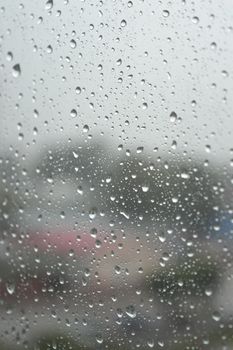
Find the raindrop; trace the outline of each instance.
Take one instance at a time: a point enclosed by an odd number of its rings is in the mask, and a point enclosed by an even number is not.
[[[70,116],[73,118],[77,117],[77,111],[74,109],[73,108],[70,112]]]
[[[19,64],[15,64],[12,69],[12,73],[13,77],[17,78],[18,77],[21,75],[21,68]]]
[[[89,131],[89,126],[87,124],[83,126],[83,132],[86,133]]]
[[[136,311],[133,305],[130,305],[126,307],[126,314],[131,318],[135,318],[136,316]]]
[[[138,147],[137,148],[137,153],[142,153],[144,149],[144,147],[142,146]]]
[[[97,210],[94,206],[89,212],[89,217],[92,221],[93,220],[96,218],[97,212]]]
[[[102,243],[98,238],[95,242],[95,246],[96,248],[100,248],[102,244]]]
[[[73,49],[75,49],[77,45],[76,41],[73,39],[71,39],[70,42],[70,47]]]
[[[160,241],[163,243],[167,240],[166,239],[164,231],[161,231],[158,235]]]
[[[199,18],[196,16],[195,15],[192,19],[192,21],[194,24],[198,24],[199,22]]]
[[[96,337],[96,341],[98,344],[102,344],[103,342],[103,336],[101,334],[97,334]]]
[[[61,211],[60,216],[62,219],[65,219],[65,212],[63,211]]]
[[[51,45],[48,45],[47,47],[47,51],[46,49],[47,53],[51,54],[53,51],[53,49]]]
[[[214,311],[212,315],[213,320],[217,322],[220,321],[221,317],[220,313],[218,311]]]
[[[211,45],[210,45],[212,50],[216,50],[217,46],[218,45],[214,42],[212,42]]]
[[[15,284],[12,282],[7,282],[6,286],[7,292],[11,295],[13,295],[15,291]]]
[[[75,159],[77,159],[79,157],[78,153],[77,153],[74,151],[72,152]]]
[[[121,269],[117,264],[114,269],[116,274],[120,274],[121,273]]]
[[[177,119],[177,115],[173,110],[170,114],[170,121],[174,123]]]
[[[53,0],[49,0],[46,2],[45,9],[47,10],[51,10],[53,7]]]
[[[144,192],[148,192],[149,190],[149,186],[145,184],[143,185],[142,186],[142,191]]]
[[[170,14],[168,10],[163,10],[163,17],[167,18],[167,16],[168,18]]]
[[[121,22],[121,27],[125,27],[127,24],[126,20],[124,18]]]
[[[150,340],[149,341],[148,339],[147,344],[149,348],[153,348],[154,346],[154,340],[152,339]]]
[[[122,60],[120,59],[118,59],[116,63],[117,63],[118,67],[119,66],[122,64]]]
[[[78,87],[76,87],[75,91],[77,94],[81,94],[81,89],[78,85]]]
[[[8,52],[6,58],[6,60],[10,62],[11,61],[13,60],[13,56],[12,52]]]
[[[90,235],[94,238],[98,237],[97,236],[97,229],[96,228],[92,228],[90,232]]]

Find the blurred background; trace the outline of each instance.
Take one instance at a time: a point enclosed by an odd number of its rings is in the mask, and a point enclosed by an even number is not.
[[[51,0],[39,2],[28,0],[5,3],[0,0],[1,23],[0,50],[0,170],[0,350],[14,350],[148,349],[189,350],[233,350],[233,217],[232,186],[233,146],[232,141],[233,75],[233,18],[231,1],[223,0],[217,3],[210,1],[93,1]]]

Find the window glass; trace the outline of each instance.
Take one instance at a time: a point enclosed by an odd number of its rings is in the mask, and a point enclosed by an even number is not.
[[[233,113],[233,24],[232,2],[228,0],[126,1],[86,0],[0,1],[0,122],[0,349],[58,350],[135,349],[197,350],[202,349],[225,350],[233,348],[233,220],[232,187],[233,145],[232,141]]]

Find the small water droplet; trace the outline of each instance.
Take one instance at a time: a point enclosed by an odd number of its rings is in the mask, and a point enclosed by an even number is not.
[[[130,305],[126,307],[126,314],[131,318],[135,318],[136,316],[136,311],[133,305]]]
[[[116,265],[114,269],[116,274],[120,274],[121,273],[121,269],[120,266]]]
[[[169,18],[170,12],[168,10],[163,10],[163,17],[167,18],[168,16]]]
[[[125,27],[127,24],[126,20],[124,18],[121,22],[121,27]]]
[[[95,246],[96,248],[100,248],[102,244],[102,243],[98,238],[95,242]]]
[[[138,154],[143,152],[144,148],[143,146],[139,146],[141,147],[137,147],[137,152]]]
[[[70,42],[70,47],[73,49],[75,49],[77,45],[76,41],[73,39],[71,39]]]
[[[77,111],[74,109],[73,108],[70,112],[70,116],[73,118],[77,117]]]
[[[148,108],[148,105],[145,101],[142,105],[142,109],[145,110]]]
[[[53,0],[48,0],[45,5],[45,9],[47,10],[51,10],[53,7]]]
[[[10,62],[11,61],[13,60],[13,56],[12,52],[8,52],[6,58],[6,60]]]
[[[90,235],[94,238],[98,237],[97,236],[97,229],[96,228],[92,228],[90,232]]]
[[[149,348],[153,348],[154,346],[154,341],[155,340],[151,339],[147,341],[147,344]]]
[[[192,19],[192,21],[194,24],[198,24],[199,22],[199,18],[196,16],[195,15]]]
[[[170,121],[174,123],[177,119],[177,115],[173,110],[170,114]]]
[[[218,311],[214,311],[212,315],[213,320],[217,322],[220,321],[221,317],[220,313]]]
[[[78,153],[77,153],[74,151],[72,152],[75,159],[77,159],[79,157]]]
[[[148,192],[149,190],[149,186],[145,184],[143,185],[142,186],[142,191],[144,192]]]
[[[61,211],[60,216],[62,219],[65,219],[65,212],[63,211]]]
[[[103,338],[102,333],[101,335],[100,333],[96,335],[96,341],[98,344],[102,344],[103,342]]]
[[[7,282],[6,285],[6,287],[8,294],[13,295],[15,291],[15,284],[12,282]]]
[[[84,125],[83,128],[83,132],[86,133],[89,131],[89,126],[88,125]]]
[[[81,94],[81,89],[78,85],[75,90],[75,91],[77,94]]]
[[[51,54],[53,51],[53,49],[51,45],[48,45],[46,50],[47,52],[47,53]]]
[[[21,74],[21,68],[19,64],[15,64],[12,69],[12,74],[14,78],[18,78]]]
[[[205,291],[205,295],[209,297],[210,295],[211,297],[213,293],[211,289],[210,288],[206,288]]]
[[[90,209],[89,213],[89,217],[92,221],[93,220],[96,218],[97,213],[97,209],[93,207],[94,208]]]

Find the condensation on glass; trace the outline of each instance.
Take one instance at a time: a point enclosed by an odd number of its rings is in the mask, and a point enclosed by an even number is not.
[[[40,0],[0,1],[0,122],[0,337],[0,350],[14,350],[142,349],[191,350],[229,350],[233,348],[233,171],[233,14],[231,0],[124,1]]]

